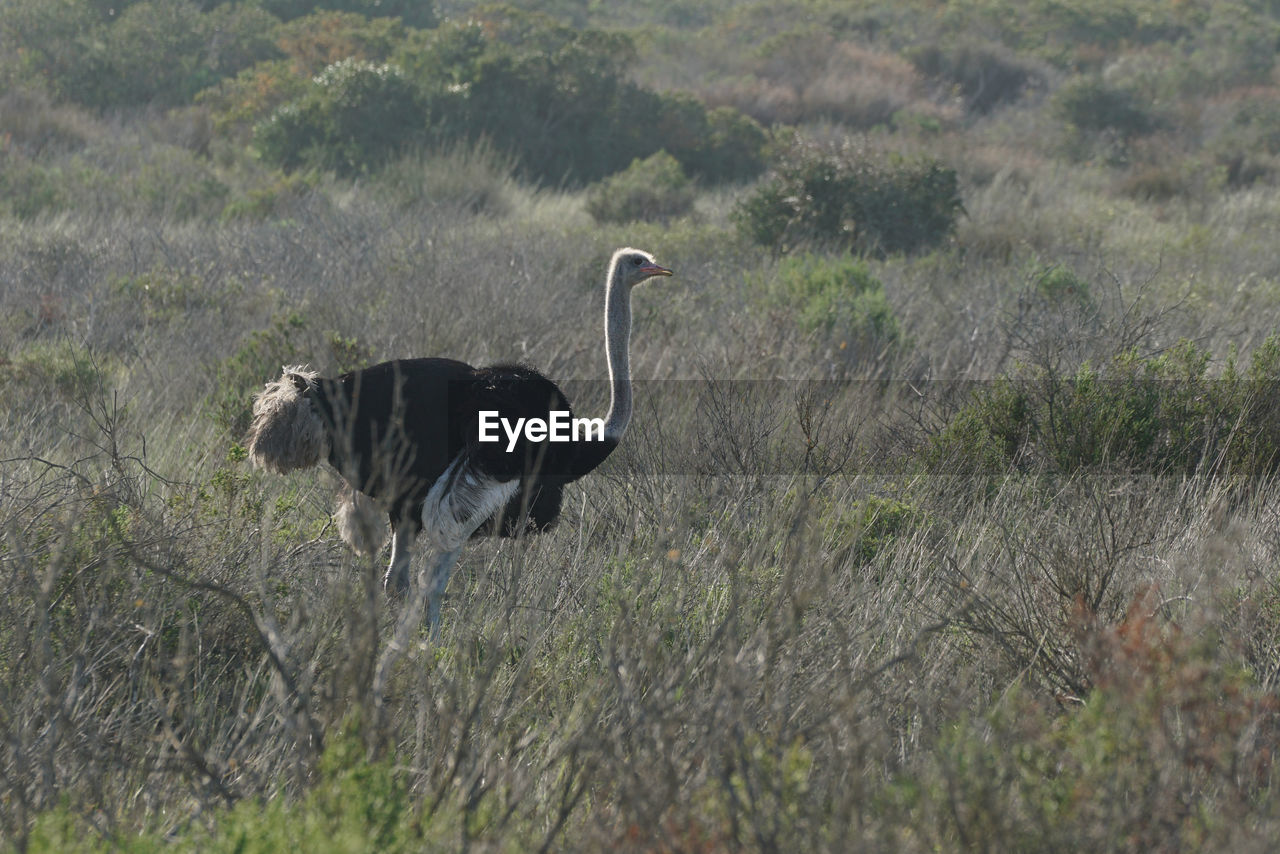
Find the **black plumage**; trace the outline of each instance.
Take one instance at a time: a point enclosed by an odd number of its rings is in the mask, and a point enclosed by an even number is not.
[[[393,529],[409,523],[417,535],[424,525],[418,512],[429,491],[455,459],[466,459],[468,473],[501,482],[519,479],[520,487],[504,508],[472,534],[505,536],[544,531],[558,519],[564,487],[599,466],[618,444],[614,437],[575,442],[530,442],[522,433],[510,451],[505,434],[497,441],[479,441],[480,411],[493,411],[513,424],[519,419],[549,419],[553,410],[573,414],[568,400],[554,382],[527,366],[509,364],[478,368],[445,357],[393,360],[331,379],[316,379],[303,393],[315,402],[329,438],[328,462],[355,488],[388,508]]]

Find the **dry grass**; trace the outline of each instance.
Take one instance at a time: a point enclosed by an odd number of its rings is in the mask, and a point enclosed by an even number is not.
[[[0,261],[13,334],[0,370],[9,397],[0,449],[0,531],[4,832],[21,842],[37,816],[59,808],[121,845],[141,827],[199,845],[201,829],[250,820],[223,809],[261,797],[291,804],[329,784],[335,755],[389,759],[417,831],[400,830],[448,847],[673,850],[923,849],[957,843],[1036,847],[1072,832],[1123,848],[1131,838],[1172,849],[1187,837],[1224,845],[1236,830],[1176,810],[1149,824],[1139,814],[1064,807],[1017,757],[1038,757],[1068,725],[1066,779],[1094,786],[1114,766],[1122,787],[1154,774],[1209,810],[1232,809],[1248,834],[1271,833],[1271,811],[1239,805],[1270,792],[1263,754],[1272,743],[1276,597],[1270,570],[1280,538],[1275,485],[1078,476],[1061,483],[962,480],[911,464],[938,411],[852,379],[883,375],[992,377],[1029,331],[1011,324],[1027,281],[1022,260],[952,256],[876,265],[911,341],[903,361],[877,365],[845,360],[830,342],[780,327],[752,289],[773,268],[715,227],[631,232],[426,208],[408,220],[362,192],[301,206],[295,221],[202,228],[79,220],[10,226]],[[359,560],[343,549],[329,515],[336,486],[330,474],[254,474],[209,403],[232,383],[243,396],[293,358],[338,363],[335,334],[372,358],[421,352],[528,361],[572,381],[600,379],[599,269],[615,242],[650,246],[679,276],[637,294],[636,374],[688,383],[640,390],[636,429],[618,461],[569,495],[563,525],[542,539],[470,547],[448,592],[440,641],[416,640],[394,666],[385,705],[374,708],[368,687],[397,615],[377,590],[382,558]],[[1150,744],[1151,754],[1109,754],[1079,708],[1142,695],[1136,672],[1099,664],[1098,651],[1146,602],[1157,623],[1127,655],[1166,655],[1153,677],[1201,699],[1203,726],[1244,727],[1252,742]],[[1153,337],[1228,327],[1261,336],[1270,317],[1182,319],[1149,297]],[[1042,194],[1063,189],[1029,168],[1026,189],[998,179],[970,201],[970,231],[995,228],[1000,193]],[[818,422],[805,419],[791,380],[838,378],[840,395]],[[1123,738],[1187,712],[1133,702]],[[1102,322],[1125,324],[1138,283],[1119,280]],[[1194,695],[1204,667],[1254,675],[1207,695]],[[981,759],[1013,794],[982,788],[970,765]],[[1260,774],[1224,786],[1226,762],[1237,760]],[[265,334],[289,310],[306,318],[294,332]],[[1072,207],[1030,201],[1040,217],[1068,217]],[[1024,216],[1015,227],[1047,235],[1058,228]],[[1219,642],[1164,647],[1167,633]],[[1092,226],[1122,245],[1124,224]],[[1012,703],[1026,725],[1005,724]]]
[[[869,260],[901,335],[871,353],[772,299],[780,262],[734,238],[729,213],[747,187],[701,192],[692,219],[668,224],[596,225],[579,194],[521,186],[503,160],[479,148],[410,155],[374,179],[280,178],[210,134],[199,112],[99,118],[16,91],[0,98],[0,167],[30,179],[29,209],[0,211],[0,833],[16,850],[602,850],[640,851],[1269,850],[1280,832],[1273,804],[1280,658],[1280,484],[1261,474],[1168,476],[1104,466],[1072,473],[983,469],[930,454],[936,435],[992,380],[1019,371],[1105,366],[1129,348],[1153,356],[1188,338],[1212,352],[1216,374],[1236,347],[1240,366],[1280,325],[1276,195],[1263,179],[1235,186],[1184,140],[1156,136],[1121,153],[1141,160],[1123,164],[1061,158],[1063,129],[1032,93],[966,125],[888,41],[800,29],[748,54],[780,13],[760,4],[696,52],[673,30],[654,31],[659,53],[681,59],[639,74],[685,83],[770,120],[817,122],[814,135],[927,118],[908,134],[874,131],[875,146],[937,156],[960,174],[966,212],[952,241],[926,256]],[[403,355],[449,355],[477,363],[522,360],[563,381],[581,415],[604,408],[601,270],[620,245],[645,247],[678,274],[637,291],[632,363],[638,379],[636,420],[622,451],[567,494],[562,525],[536,540],[469,545],[447,593],[440,639],[417,633],[398,659],[386,653],[400,614],[379,590],[386,558],[351,555],[331,517],[339,484],[323,469],[275,476],[251,469],[241,443],[254,392],[289,363],[328,372]],[[1262,87],[1202,103],[1205,138],[1229,136],[1241,101],[1275,99]],[[1080,281],[1087,306],[1036,289],[1050,270]],[[40,169],[56,170],[61,201],[42,206]],[[390,662],[385,702],[374,703],[372,679]],[[1150,63],[1115,67],[1130,78],[1166,73]]]
[[[926,87],[910,63],[896,54],[874,50],[851,42],[841,42],[824,33],[799,33],[784,35],[761,50],[751,75],[728,79],[703,88],[702,94],[709,104],[733,106],[766,125],[829,121],[860,129],[891,125],[904,111],[945,124],[953,124],[961,118],[958,109],[934,102],[927,96]]]

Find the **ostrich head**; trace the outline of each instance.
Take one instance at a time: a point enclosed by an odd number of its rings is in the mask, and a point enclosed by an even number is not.
[[[624,248],[615,251],[611,264],[612,274],[610,278],[612,284],[620,285],[629,290],[639,284],[655,276],[671,276],[673,271],[658,264],[651,255],[643,251],[631,248]]]

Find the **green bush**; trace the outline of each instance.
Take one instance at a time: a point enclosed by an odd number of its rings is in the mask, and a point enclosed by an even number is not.
[[[0,210],[18,218],[29,219],[45,212],[63,209],[66,204],[66,195],[61,170],[45,166],[11,152],[0,150]]]
[[[171,146],[155,146],[151,150],[136,153],[139,159],[137,171],[128,178],[123,189],[126,198],[122,206],[133,207],[151,214],[182,219],[213,219],[221,213],[231,192],[208,161],[185,149]]]
[[[261,220],[281,216],[291,203],[295,202],[314,190],[320,180],[315,172],[296,172],[288,175],[276,172],[268,179],[251,186],[241,194],[237,194],[229,200],[219,213],[219,221],[228,222],[240,219],[249,220]]]
[[[42,399],[67,401],[84,400],[106,385],[118,367],[114,359],[97,354],[86,354],[64,345],[40,340],[35,340],[0,351],[0,392],[11,398],[37,396]]]
[[[418,28],[434,28],[439,22],[439,15],[435,3],[430,0],[258,0],[258,4],[264,9],[282,20],[289,21],[320,11],[333,11],[355,13],[368,17],[396,17],[401,19],[405,25]]]
[[[100,73],[91,102],[100,105],[161,102],[168,104],[181,103],[215,81],[213,71],[201,60],[204,52],[203,15],[195,4],[178,0],[144,0],[125,9],[117,21],[105,30]]]
[[[186,149],[167,145],[136,146],[125,142],[113,148],[97,148],[94,159],[84,153],[62,158],[28,159],[15,152],[0,151],[0,210],[24,219],[67,210],[109,212],[114,216],[139,214],[171,217],[175,219],[213,219],[221,213],[231,192],[211,163]]]
[[[1272,475],[1280,467],[1280,341],[1274,337],[1254,352],[1248,370],[1240,371],[1232,358],[1219,378],[1209,376],[1209,353],[1186,342],[1161,355],[1144,357],[1130,351],[1120,354],[1101,368],[1086,364],[1068,376],[1045,368],[1030,368],[1000,379],[978,392],[934,438],[926,456],[931,466],[941,470],[973,473],[1015,470],[1069,474],[1082,470],[1134,470],[1185,475],[1199,474]]]
[[[0,6],[0,41],[6,45],[5,53],[13,52],[14,74],[18,79],[30,82],[33,88],[45,90],[60,98],[67,98],[88,76],[87,58],[82,39],[101,24],[101,17],[86,3],[62,2],[52,3],[45,0],[11,0]]]
[[[985,114],[999,106],[1016,101],[1026,90],[1043,86],[1045,78],[1025,61],[1014,57],[1010,51],[1001,47],[968,41],[958,43],[932,44],[911,50],[908,55],[913,64],[924,75],[947,82],[964,97],[970,111]]]
[[[1149,851],[1230,850],[1257,790],[1273,775],[1278,732],[1274,696],[1246,673],[1230,650],[1211,631],[1162,621],[1158,596],[1137,596],[1121,621],[1109,626],[1082,612],[1073,617],[1090,690],[1083,697],[1059,696],[1055,705],[1040,700],[1016,684],[983,719],[944,726],[940,743],[922,768],[903,775],[894,784],[896,796],[884,803],[885,812],[904,809],[903,826],[928,829],[922,850],[1054,851],[1061,850]]]
[[[872,276],[866,265],[847,257],[831,259],[816,254],[803,254],[782,259],[767,291],[770,304],[794,315],[803,329],[841,338],[847,344],[890,343],[899,339],[899,328],[880,281]]]
[[[86,110],[72,105],[57,105],[52,103],[47,93],[25,88],[16,88],[0,96],[0,137],[6,140],[3,146],[4,154],[19,152],[27,156],[38,157],[80,150],[92,141],[107,136],[107,129]]]
[[[920,251],[938,245],[953,233],[957,217],[963,210],[955,171],[929,159],[908,160],[898,156],[875,153],[848,143],[833,147],[799,144],[785,157],[772,176],[736,208],[733,216],[741,235],[748,240],[784,253],[805,245],[832,246],[861,253],[886,254]]]
[[[1242,98],[1236,106],[1230,120],[1214,134],[1207,146],[1222,167],[1226,184],[1231,187],[1244,187],[1275,174],[1280,153],[1280,100],[1269,89],[1266,93]]]
[[[417,819],[414,797],[403,775],[390,761],[368,761],[358,733],[340,733],[326,749],[317,769],[315,785],[301,799],[293,800],[281,795],[264,802],[249,798],[214,816],[210,828],[195,822],[163,838],[151,835],[107,841],[85,826],[68,809],[58,809],[42,815],[31,832],[27,849],[34,854],[119,851],[134,852],[236,852],[240,854],[268,854],[285,850],[343,852],[407,852],[423,850],[424,834],[430,827]],[[436,838],[436,845],[444,847],[443,839]]]
[[[711,183],[748,180],[757,176],[766,169],[769,144],[769,138],[759,123],[732,107],[722,106],[708,112],[709,139],[702,162],[691,162],[686,166],[695,174]]]
[[[1239,3],[1215,3],[1210,6],[1203,25],[1199,28],[1188,57],[1188,68],[1182,79],[1182,90],[1188,94],[1203,94],[1270,84],[1276,61],[1276,46],[1280,36],[1280,23],[1276,19],[1275,7],[1260,7]]]
[[[360,60],[381,64],[389,61],[396,50],[415,33],[396,18],[368,18],[355,12],[341,11],[317,11],[280,25],[276,31],[278,45],[297,73],[310,77],[320,73],[331,64],[346,59]]]
[[[690,177],[714,182],[752,178],[764,168],[767,137],[758,124],[730,108],[710,111],[689,95],[651,92],[630,82],[628,66],[636,51],[626,35],[568,28],[541,15],[508,9],[489,9],[483,24],[473,21],[444,25],[434,32],[410,39],[396,56],[428,101],[435,143],[488,140],[497,150],[513,155],[526,175],[542,182],[579,184],[599,180],[663,149],[676,158]]]
[[[843,544],[855,564],[862,565],[870,563],[893,544],[896,539],[908,533],[920,520],[922,513],[918,507],[902,500],[872,495],[853,502],[849,505],[831,509],[826,512],[832,523],[834,539]]]
[[[1032,279],[1029,299],[1047,307],[1074,309],[1087,315],[1097,315],[1097,310],[1089,282],[1069,267],[1054,265],[1037,273]]]
[[[1110,86],[1098,77],[1080,77],[1067,83],[1055,93],[1052,99],[1053,110],[1058,117],[1079,131],[1091,132],[1114,131],[1126,138],[1147,134],[1157,129],[1160,123],[1155,115],[1133,90]]]
[[[255,128],[254,141],[263,158],[290,170],[306,166],[334,170],[343,175],[358,174],[377,167],[423,137],[422,106],[417,93],[398,67],[348,59],[331,65],[318,76],[305,96],[281,107]]]
[[[469,213],[499,216],[508,212],[515,189],[515,165],[512,159],[495,151],[489,144],[483,142],[474,146],[461,144],[431,153],[420,151],[412,152],[388,165],[377,177],[377,185],[397,207],[406,208],[418,205],[452,207]]]
[[[158,268],[133,276],[119,276],[109,283],[111,295],[122,303],[140,326],[156,322],[165,323],[196,308],[205,305],[208,301],[198,277],[181,271],[162,268]]]
[[[708,112],[702,104],[690,95],[679,93],[664,93],[657,96],[639,92],[635,94],[636,108],[648,110],[654,117],[650,139],[652,144],[660,145],[678,161],[688,175],[708,183],[721,183],[747,180],[755,177],[765,170],[768,137],[759,123],[731,107],[720,107]]]
[[[1196,189],[1196,177],[1187,163],[1136,165],[1117,186],[1117,191],[1126,196],[1143,201],[1165,202],[1179,197],[1190,198]]]
[[[524,171],[532,178],[552,183],[590,181],[611,173],[632,160],[652,152],[639,129],[617,122],[639,90],[624,82],[610,47],[593,45],[574,37],[550,54],[534,53],[491,42],[486,47],[486,54],[476,63],[474,76],[466,82],[466,102],[453,101],[466,110],[460,116],[448,116],[471,140],[488,136],[499,149],[517,154]],[[611,47],[616,39],[604,40]]]
[[[667,220],[687,214],[693,209],[694,192],[678,161],[663,150],[645,159],[633,161],[630,167],[593,185],[587,195],[586,208],[597,222],[628,222],[638,220]]]
[[[690,95],[652,92],[630,82],[628,64],[636,52],[626,35],[569,28],[543,15],[502,7],[486,7],[473,19],[447,22],[433,30],[405,30],[348,14],[328,13],[295,20],[281,27],[281,48],[304,69],[337,56],[348,57],[328,67],[298,95],[282,77],[283,66],[256,67],[205,98],[214,104],[219,122],[241,122],[275,108],[255,129],[255,143],[265,158],[288,169],[319,167],[352,174],[377,170],[390,158],[418,148],[427,152],[484,144],[513,159],[523,177],[547,183],[580,185],[599,180],[665,148],[692,178],[714,182],[750,179],[764,169],[768,139],[761,126],[730,107],[709,111]]]
[[[60,98],[96,107],[150,104],[170,106],[189,102],[198,91],[239,70],[277,54],[271,37],[277,19],[251,4],[224,4],[205,12],[190,0],[144,0],[96,9],[90,4],[20,0],[0,14],[0,32],[20,50],[22,76],[39,81]]]

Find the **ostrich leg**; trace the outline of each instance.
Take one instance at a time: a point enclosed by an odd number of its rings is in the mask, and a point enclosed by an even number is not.
[[[428,618],[428,624],[430,635],[433,640],[437,638],[439,633],[441,599],[450,577],[451,572],[458,559],[461,551],[460,547],[441,553],[426,582]]]
[[[412,549],[416,538],[411,524],[403,523],[395,526],[392,537],[391,556],[390,563],[384,579],[384,589],[388,594],[403,595],[409,588],[409,573]]]
[[[383,651],[377,664],[372,684],[372,693],[375,707],[379,716],[383,714],[386,689],[392,668],[401,655],[407,648],[413,636],[420,630],[422,611],[425,603],[428,609],[430,638],[434,641],[439,635],[440,598],[461,551],[460,547],[441,553],[429,576],[423,573],[400,614],[391,640]],[[408,551],[401,551],[405,569],[407,574]],[[392,569],[387,572],[389,578],[397,567],[393,559]]]
[[[429,635],[433,641],[438,638],[440,622],[440,599],[461,551],[460,546],[440,554],[428,577],[424,574],[420,578],[397,622],[393,637],[384,650],[377,664],[372,684],[372,693],[375,709],[380,721],[385,711],[385,694],[392,668],[401,655],[407,648],[413,635],[420,630],[424,599],[428,610]]]

